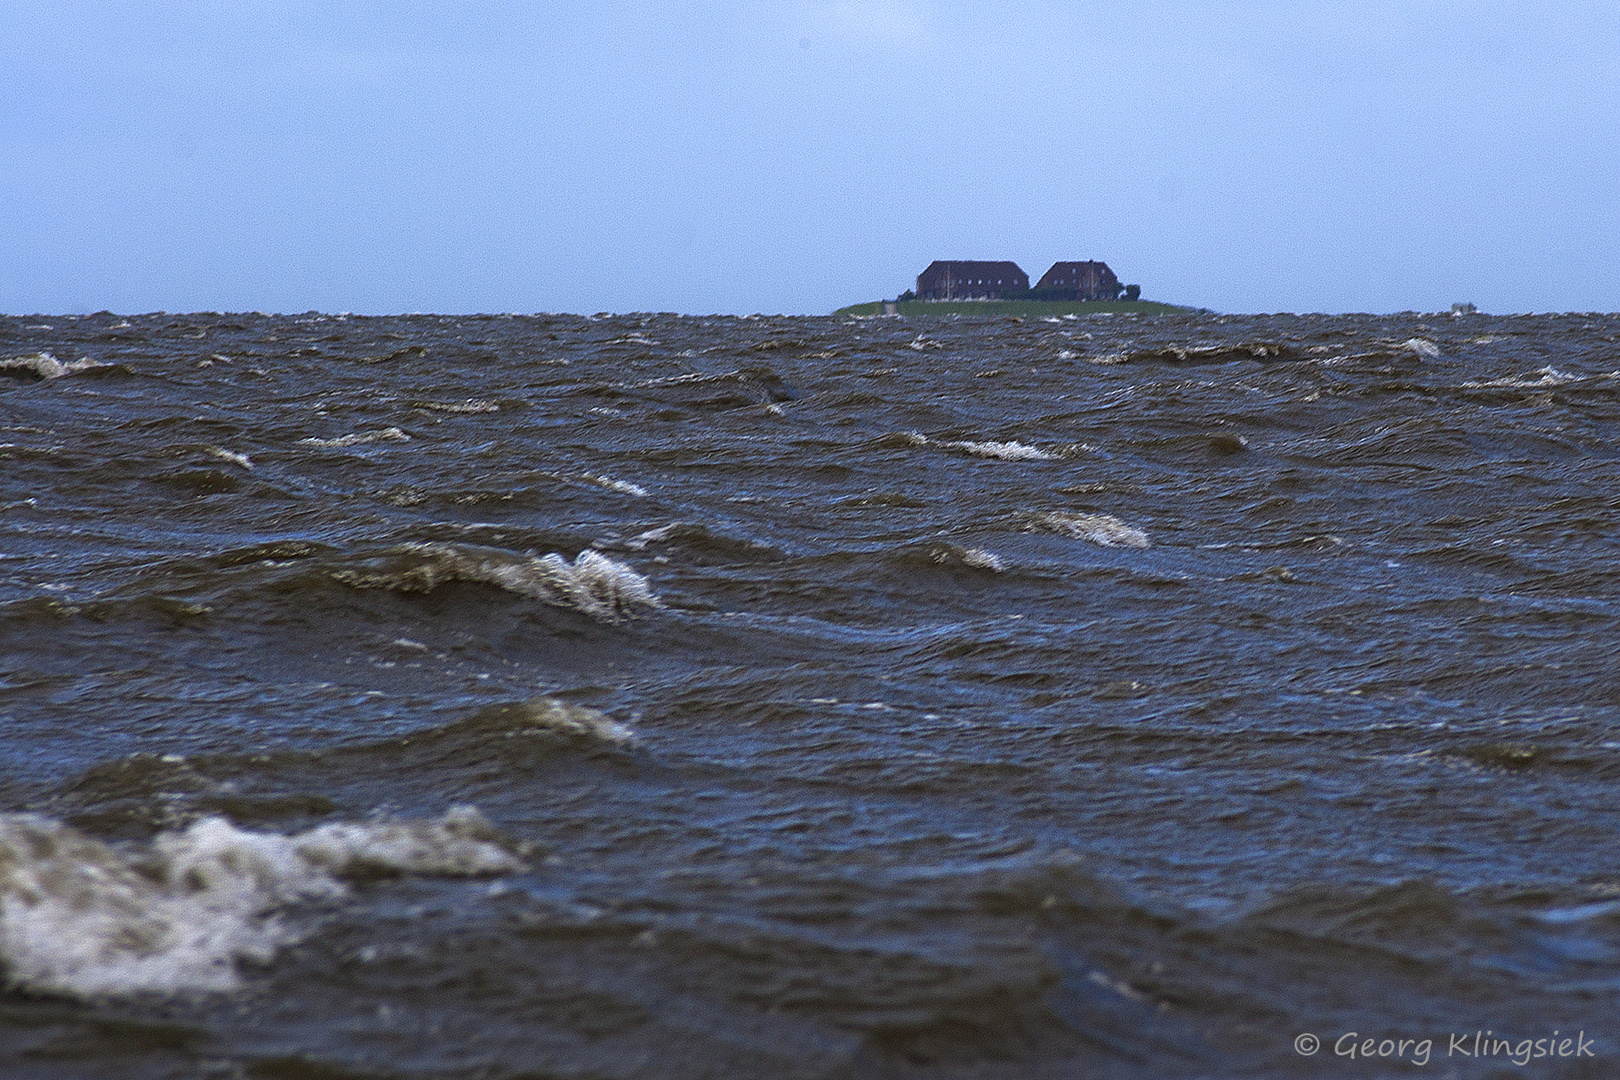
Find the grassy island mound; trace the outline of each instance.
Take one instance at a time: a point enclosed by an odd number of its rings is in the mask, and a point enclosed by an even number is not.
[[[1160,314],[1189,314],[1203,309],[1142,300],[1058,301],[1023,300],[951,301],[921,301],[910,300],[898,302],[898,314],[906,317],[961,315],[1043,316],[1082,315],[1103,313]],[[869,316],[883,314],[883,301],[878,301],[842,307],[832,314]]]

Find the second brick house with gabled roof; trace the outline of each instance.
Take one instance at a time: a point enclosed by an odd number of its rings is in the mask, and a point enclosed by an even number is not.
[[[1039,281],[1035,289],[1050,293],[1054,299],[1087,300],[1116,300],[1123,289],[1117,277],[1106,263],[1098,261],[1080,262],[1056,262]]]

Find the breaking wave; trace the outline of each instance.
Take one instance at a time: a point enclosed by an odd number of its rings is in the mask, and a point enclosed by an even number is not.
[[[1103,546],[1119,546],[1135,548],[1148,548],[1151,541],[1143,530],[1127,525],[1118,518],[1111,515],[1064,511],[1051,511],[1035,515],[1034,522],[1041,527],[1057,533]]]
[[[980,569],[986,569],[999,572],[1005,569],[1005,562],[997,555],[979,548],[968,548],[963,551],[961,557],[963,564],[970,567]]]
[[[636,733],[630,726],[612,719],[598,710],[542,695],[520,702],[499,704],[482,709],[461,723],[477,727],[493,726],[507,737],[523,735],[552,735],[588,741],[598,741],[625,748],[636,742]]]
[[[953,441],[940,444],[949,449],[959,450],[976,456],[1008,461],[1039,461],[1058,460],[1058,455],[1015,441]]]
[[[615,479],[607,476],[587,473],[579,476],[580,480],[617,492],[638,497],[645,497],[649,494],[645,488],[632,482]]]
[[[1541,389],[1563,386],[1578,381],[1579,377],[1559,370],[1551,366],[1546,366],[1525,375],[1466,381],[1461,384],[1463,388],[1474,389],[1494,388],[1515,389]]]
[[[89,358],[66,362],[59,361],[50,352],[40,352],[34,354],[0,359],[0,377],[8,377],[34,381],[49,381],[86,370],[115,366],[99,364]]]
[[[333,822],[293,835],[245,831],[218,817],[203,818],[181,831],[161,833],[143,848],[118,848],[50,818],[32,814],[0,814],[0,965],[11,985],[87,998],[143,992],[223,991],[239,985],[238,961],[265,962],[296,936],[275,917],[276,910],[301,902],[338,899],[348,894],[347,876],[376,872],[457,876],[504,874],[525,870],[525,864],[476,809],[457,806],[439,817],[420,821]]]
[[[358,432],[330,439],[311,437],[298,440],[298,444],[326,448],[340,448],[382,442],[398,442],[409,441],[410,436],[399,428],[392,427],[368,432]]]
[[[931,445],[962,452],[975,456],[1006,461],[1046,461],[1059,460],[1062,455],[1012,440],[1004,441],[936,441],[916,432],[904,432],[887,438],[881,442],[921,447]]]
[[[647,579],[629,567],[591,550],[582,550],[572,562],[555,552],[538,558],[493,548],[442,543],[415,543],[403,545],[379,557],[331,572],[334,579],[356,588],[382,588],[405,592],[427,592],[447,582],[483,583],[560,607],[571,608],[601,621],[614,621],[660,604]]]
[[[1300,354],[1294,346],[1282,343],[1265,341],[1252,341],[1234,344],[1194,346],[1174,344],[1096,355],[1088,358],[1092,364],[1105,365],[1156,361],[1174,364],[1221,364],[1253,360],[1284,360],[1297,358]]]
[[[963,547],[943,541],[934,541],[918,545],[909,545],[897,553],[903,561],[914,562],[918,565],[939,566],[951,569],[966,569],[999,573],[1006,570],[1006,563],[1001,557],[994,553],[979,547]]]

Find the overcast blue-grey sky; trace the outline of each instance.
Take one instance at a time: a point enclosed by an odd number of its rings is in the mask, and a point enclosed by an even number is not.
[[[423,0],[10,0],[0,12],[0,311],[630,311],[823,313],[843,304],[899,294],[932,259],[1014,259],[1035,278],[1055,260],[1103,259],[1147,297],[1230,311],[1431,311],[1469,300],[1490,311],[1620,310],[1620,5],[1519,0],[1134,0],[992,3],[951,0],[618,0],[581,4]]]

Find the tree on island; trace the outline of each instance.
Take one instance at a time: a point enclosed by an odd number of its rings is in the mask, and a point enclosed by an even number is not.
[[[1141,286],[1137,284],[1124,285],[1124,299],[1128,301],[1135,301],[1139,300],[1141,292]]]

